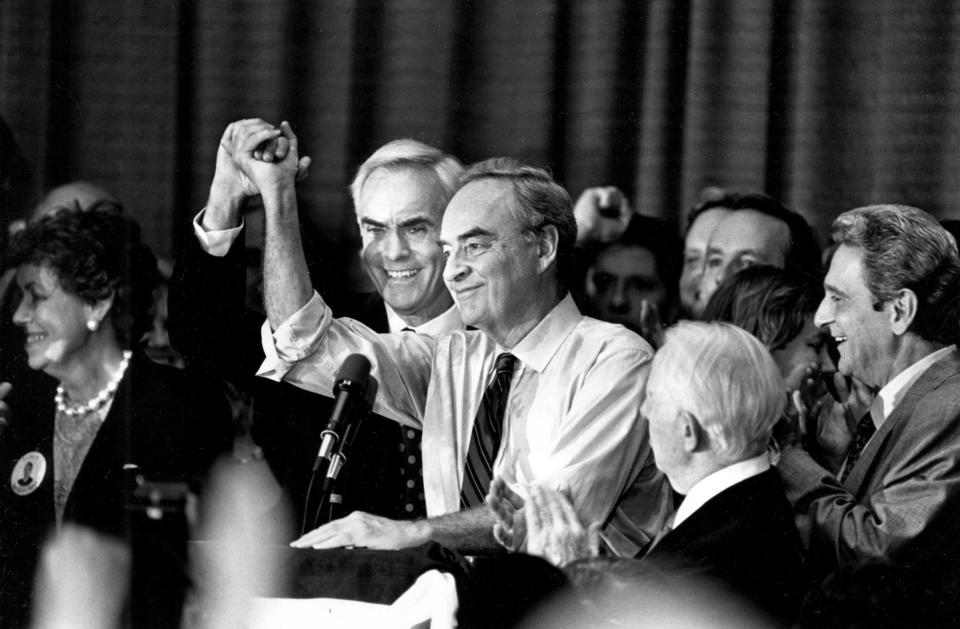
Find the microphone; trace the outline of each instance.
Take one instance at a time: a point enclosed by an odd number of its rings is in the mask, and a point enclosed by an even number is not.
[[[347,459],[347,454],[364,421],[369,415],[374,404],[378,388],[378,381],[370,375],[364,397],[364,402],[357,411],[355,419],[352,423],[348,424],[340,444],[338,452],[334,454],[328,467],[323,488],[324,493],[330,491]]]
[[[312,472],[317,472],[324,461],[330,463],[333,452],[349,424],[356,407],[364,402],[364,395],[368,385],[369,375],[371,364],[365,356],[358,354],[351,354],[344,361],[336,377],[334,388],[335,406],[328,423],[327,427],[321,434],[322,440]]]

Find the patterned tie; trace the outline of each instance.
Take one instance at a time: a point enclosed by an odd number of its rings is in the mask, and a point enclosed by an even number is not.
[[[402,459],[400,470],[401,480],[401,491],[399,496],[403,510],[401,517],[408,518],[426,517],[421,456],[421,450],[422,432],[403,426],[399,426],[400,434],[400,442],[399,447]],[[412,327],[404,327],[401,332],[416,332]]]
[[[841,472],[840,478],[841,482],[844,482],[857,462],[864,448],[876,430],[870,411],[868,411],[861,419],[858,424],[847,455],[845,464]]]
[[[475,419],[466,461],[461,492],[461,508],[465,509],[482,505],[493,476],[493,466],[500,446],[503,420],[512,377],[517,358],[507,352],[497,356],[494,377],[484,394]]]

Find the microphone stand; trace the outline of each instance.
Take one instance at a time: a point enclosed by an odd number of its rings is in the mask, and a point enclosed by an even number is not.
[[[331,457],[324,481],[321,500],[314,518],[314,528],[324,523],[329,522],[342,516],[343,508],[343,496],[337,489],[337,482],[340,473],[348,460],[347,452],[351,449],[353,442],[373,408],[379,386],[378,382],[373,376],[369,376],[367,382],[363,400],[357,402],[354,421],[346,425],[343,437],[339,442],[339,450]],[[320,522],[321,513],[324,500],[328,503],[327,517],[324,522]]]

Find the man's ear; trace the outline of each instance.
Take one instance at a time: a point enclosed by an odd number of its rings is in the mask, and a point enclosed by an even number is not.
[[[538,244],[538,251],[539,269],[542,274],[556,260],[558,249],[559,236],[558,231],[555,225],[545,225],[540,230]]]
[[[918,299],[916,293],[910,289],[901,289],[891,301],[892,307],[890,311],[890,317],[891,329],[897,336],[901,336],[906,333],[916,318],[918,306]]]
[[[696,452],[704,442],[703,437],[702,428],[697,420],[693,415],[686,411],[680,411],[678,417],[679,430],[685,452],[690,453]]]

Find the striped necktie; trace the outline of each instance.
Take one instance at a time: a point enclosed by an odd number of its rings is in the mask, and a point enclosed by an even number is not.
[[[875,432],[876,428],[869,410],[861,419],[858,424],[849,449],[844,466],[841,472],[840,481],[844,482],[857,462],[863,450]]]
[[[484,394],[474,422],[471,438],[464,469],[463,483],[461,489],[461,509],[483,505],[493,474],[493,468],[501,443],[504,414],[516,360],[512,354],[504,353],[497,356],[494,377]]]

